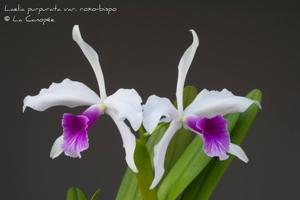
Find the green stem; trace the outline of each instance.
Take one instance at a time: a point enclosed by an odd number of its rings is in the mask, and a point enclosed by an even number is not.
[[[150,135],[146,132],[145,131],[142,125],[138,130],[139,135],[140,137],[139,136],[140,141],[144,144],[146,144],[148,136]]]
[[[143,196],[143,200],[157,200],[157,193],[156,189],[154,189],[150,190],[149,188],[152,182],[153,178],[153,173],[150,155],[148,150],[145,144],[146,137],[145,134],[141,133],[139,134],[143,136],[144,137],[142,137],[136,141],[136,145],[134,159],[137,166],[139,172],[135,174],[137,175],[136,176],[139,188]]]

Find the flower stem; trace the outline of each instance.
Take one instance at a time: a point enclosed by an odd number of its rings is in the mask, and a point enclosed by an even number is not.
[[[151,190],[149,188],[152,182],[153,178],[153,173],[151,161],[150,154],[145,144],[146,138],[145,134],[139,134],[145,136],[143,137],[142,137],[136,141],[136,146],[134,158],[139,172],[136,175],[140,191],[141,191],[144,200],[157,200],[157,192],[155,188]]]
[[[150,135],[146,132],[145,131],[142,125],[138,130],[139,136],[140,136],[139,139],[143,144],[146,144],[148,136]]]

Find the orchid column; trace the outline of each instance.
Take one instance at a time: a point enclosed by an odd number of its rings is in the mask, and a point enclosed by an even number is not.
[[[189,106],[184,111],[183,106],[183,90],[186,76],[198,46],[199,42],[196,32],[191,30],[193,37],[193,42],[189,48],[184,53],[178,65],[178,76],[176,92],[177,108],[175,108],[169,99],[159,97],[155,95],[150,96],[144,106],[143,120],[143,124],[148,133],[152,133],[159,122],[170,122],[169,127],[160,141],[154,148],[154,164],[155,176],[150,188],[151,189],[157,185],[163,176],[164,172],[164,162],[168,146],[176,131],[183,127],[192,131],[199,135],[203,141],[203,150],[209,157],[219,157],[220,160],[224,160],[228,158],[228,153],[235,155],[243,161],[248,163],[248,158],[242,149],[237,145],[230,142],[230,136],[227,127],[227,122],[223,115],[235,112],[243,112],[253,103],[258,103],[250,99],[243,97],[234,95],[226,89],[219,91],[210,91],[205,89],[200,92]]]
[[[28,106],[35,110],[42,111],[54,106],[65,106],[69,107],[84,106],[90,106],[84,111],[78,115],[67,113],[63,114],[62,121],[63,132],[54,143],[50,154],[51,158],[55,158],[63,152],[68,156],[81,158],[81,152],[89,148],[88,135],[88,130],[96,121],[100,116],[106,113],[111,117],[119,129],[125,150],[126,154],[126,161],[128,165],[134,172],[138,171],[134,161],[134,153],[136,142],[134,135],[124,121],[126,118],[135,132],[140,126],[142,122],[142,100],[138,93],[133,89],[120,89],[110,96],[107,96],[105,86],[104,79],[97,52],[88,44],[83,40],[79,28],[77,24],[73,28],[72,36],[74,40],[79,46],[87,59],[91,65],[96,76],[100,92],[100,97],[86,85],[80,82],[66,79],[59,83],[52,83],[49,88],[41,90],[39,94],[35,96],[28,96],[24,98],[23,113]]]

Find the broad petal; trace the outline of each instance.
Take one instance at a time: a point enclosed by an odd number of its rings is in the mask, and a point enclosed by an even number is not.
[[[229,133],[227,127],[227,121],[221,116],[219,115],[211,118],[201,117],[188,117],[186,120],[186,125],[189,127],[201,136],[203,140],[203,149],[208,156],[213,157],[217,156],[220,160],[224,160],[228,158],[227,152],[229,151],[230,142],[230,138]]]
[[[136,130],[141,126],[143,114],[142,113],[142,105],[141,107],[142,100],[138,93],[133,89],[120,89],[117,91],[112,95],[108,97],[104,100],[104,103],[108,110],[111,110],[119,116],[117,117],[121,120],[128,119],[133,129]]]
[[[112,110],[108,110],[107,113],[112,118],[115,123],[116,124],[121,136],[123,142],[123,146],[126,154],[125,159],[129,167],[133,172],[137,173],[138,171],[134,161],[134,154],[136,143],[135,137],[133,133],[131,132],[130,128],[126,125],[124,121],[120,120],[118,115],[114,112]]]
[[[193,42],[184,53],[179,63],[178,68],[178,77],[177,84],[176,95],[179,113],[183,111],[183,90],[186,77],[187,73],[192,62],[196,51],[199,44],[199,40],[197,35],[195,31],[193,30],[189,30],[192,32],[193,38]]]
[[[154,167],[154,171],[155,173],[153,181],[150,187],[150,189],[153,189],[159,182],[163,176],[165,170],[164,167],[164,162],[168,146],[172,138],[176,132],[181,126],[181,122],[175,120],[171,122],[169,127],[159,142],[154,148],[154,157],[153,161]]]
[[[74,41],[78,44],[85,56],[88,60],[91,65],[96,76],[99,87],[100,93],[101,100],[102,99],[106,98],[106,94],[105,83],[103,73],[100,65],[99,58],[99,57],[97,53],[89,44],[84,41],[81,35],[80,30],[78,25],[76,25],[73,27],[72,36]]]
[[[155,95],[151,95],[147,100],[146,104],[144,105],[143,106],[143,125],[148,133],[152,133],[157,125],[161,120],[162,117],[166,117],[164,119],[165,122],[169,122],[170,120],[177,119],[178,117],[178,113],[176,109],[173,105],[170,100],[166,98],[162,98]]]
[[[230,144],[229,149],[228,153],[229,153],[236,156],[237,157],[241,160],[246,163],[248,163],[249,160],[247,156],[241,147],[235,144],[231,143]]]
[[[101,114],[102,113],[99,106],[97,105],[93,105],[87,109],[79,115],[75,115],[67,113],[63,115],[62,123],[63,129],[63,145],[62,147],[66,155],[72,157],[81,157],[81,152],[85,150],[89,147],[88,138],[88,132],[89,128],[93,125]]]
[[[244,112],[248,107],[254,103],[255,103],[259,106],[261,105],[257,102],[245,97],[240,96],[236,96],[226,89],[224,89],[221,91],[209,91],[205,89],[199,93],[191,104],[185,109],[184,114],[185,116],[189,116],[194,115],[205,117],[212,117],[216,115],[224,115],[229,113],[238,112]]]
[[[63,115],[62,125],[63,127],[63,149],[66,155],[74,158],[78,157],[81,158],[81,152],[89,148],[87,129],[88,127],[88,121],[89,121],[88,117],[87,117],[83,115],[78,115],[68,114],[68,113]]]
[[[53,144],[52,148],[51,149],[50,156],[53,160],[54,159],[60,155],[63,151],[63,147],[62,149],[63,143],[63,135],[61,135],[61,136],[57,138]]]
[[[97,94],[84,84],[80,82],[69,80],[71,79],[66,79],[59,83],[52,83],[49,88],[45,89],[45,88],[40,91],[38,95],[34,96],[25,96],[23,104],[23,112],[25,111],[26,107],[30,107],[35,110],[39,111],[43,111],[51,107],[56,106],[64,106],[73,107],[87,105],[91,105],[99,103],[100,99]]]

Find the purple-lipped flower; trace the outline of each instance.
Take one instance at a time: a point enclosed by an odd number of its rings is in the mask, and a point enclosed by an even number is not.
[[[81,156],[81,152],[89,148],[89,144],[88,131],[100,116],[106,113],[111,117],[119,129],[126,155],[125,159],[129,167],[135,172],[138,172],[134,160],[134,152],[136,143],[134,135],[124,121],[126,118],[135,132],[140,126],[142,122],[142,100],[138,93],[133,89],[119,89],[113,94],[107,97],[105,86],[104,79],[97,52],[88,44],[83,40],[79,29],[78,25],[74,25],[72,33],[73,39],[79,46],[87,59],[91,65],[96,76],[100,92],[100,96],[83,83],[66,79],[59,83],[52,83],[49,88],[41,90],[37,96],[26,96],[24,100],[23,113],[28,106],[37,111],[43,111],[54,106],[65,106],[69,107],[84,106],[90,106],[78,115],[67,113],[63,114],[61,123],[63,128],[63,134],[57,138],[52,147],[50,154],[50,158],[55,158],[63,152],[68,156],[76,158]]]
[[[239,112],[243,112],[251,105],[255,103],[260,107],[259,103],[247,98],[233,95],[231,92],[226,89],[219,91],[211,91],[204,89],[198,94],[190,105],[183,109],[183,89],[187,73],[191,64],[197,48],[199,44],[199,40],[195,31],[191,30],[193,37],[193,42],[184,53],[178,65],[178,76],[176,92],[177,108],[173,105],[169,99],[159,97],[155,95],[150,96],[144,106],[143,117],[143,125],[147,131],[151,134],[154,130],[158,123],[162,121],[171,123],[165,133],[159,142],[154,148],[154,158],[153,162],[154,166],[155,176],[150,188],[154,188],[160,181],[164,173],[164,161],[168,146],[176,131],[183,127],[192,131],[200,136],[203,142],[203,149],[206,154],[211,157],[219,157],[220,160],[224,160],[228,158],[228,153],[236,156],[244,162],[248,162],[248,159],[241,147],[235,144],[231,143],[229,132],[227,127],[228,123],[223,116],[230,113]]]

